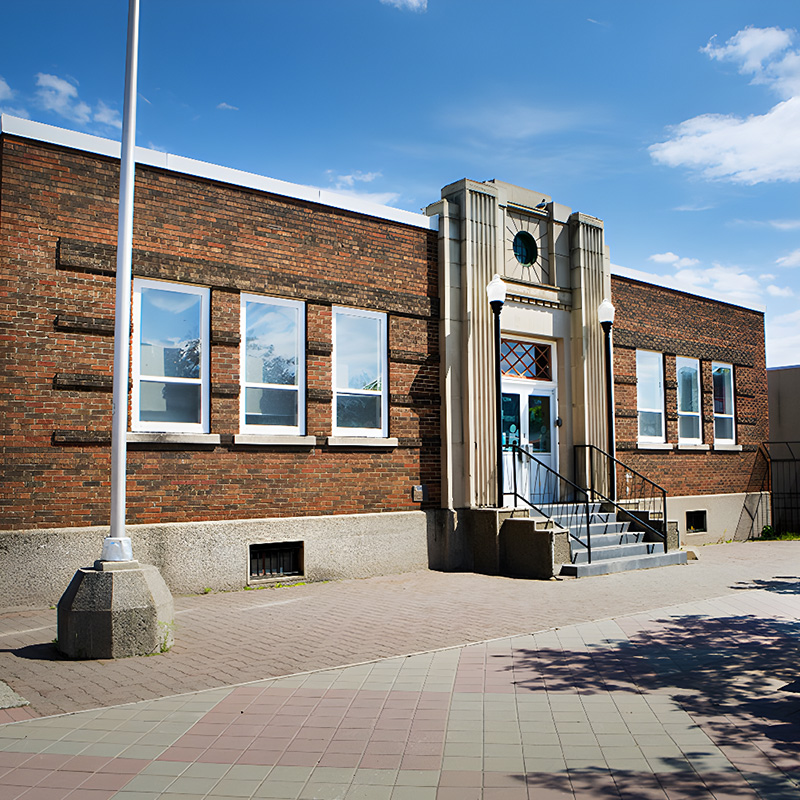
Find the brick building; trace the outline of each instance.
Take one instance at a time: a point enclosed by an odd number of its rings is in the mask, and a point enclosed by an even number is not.
[[[312,579],[408,570],[428,565],[427,539],[439,498],[438,312],[436,235],[429,217],[350,201],[315,190],[140,150],[136,175],[130,432],[128,436],[127,517],[138,559],[158,564],[173,591],[242,587],[250,575],[301,572]],[[115,255],[120,147],[107,140],[3,117],[1,234],[3,367],[0,376],[3,475],[0,530],[27,532],[4,541],[23,565],[33,550],[46,562],[10,575],[5,590],[22,599],[27,584],[44,580],[58,596],[73,569],[96,558],[108,522]]]
[[[760,529],[752,530],[745,503],[758,501],[765,484],[765,462],[761,447],[770,437],[764,341],[764,313],[619,276],[612,276],[612,298],[618,310],[614,328],[614,373],[616,408],[616,446],[618,458],[664,487],[669,495],[669,516],[678,522],[684,544],[689,544],[759,535]],[[620,475],[620,488],[624,489],[625,475]]]
[[[471,568],[471,535],[458,514],[498,503],[491,317],[484,286],[498,272],[509,287],[503,314],[503,408],[525,423],[516,433],[551,470],[578,479],[575,445],[604,448],[608,439],[600,301],[611,296],[619,311],[614,329],[618,458],[664,483],[678,512],[701,510],[697,496],[717,498],[707,507],[708,535],[718,539],[742,506],[757,444],[767,430],[763,316],[751,311],[612,276],[601,221],[508,183],[463,181],[447,186],[423,216],[153,151],[138,149],[135,193],[127,519],[137,559],[157,564],[174,592],[232,588],[285,573],[315,579],[387,573],[422,568]],[[11,604],[58,597],[75,568],[96,559],[108,528],[113,330],[119,144],[25,120],[3,117],[0,171],[0,416],[3,434],[0,540],[6,563],[0,602]],[[677,370],[697,367],[699,411],[677,411]],[[636,387],[661,369],[661,410],[643,406]],[[678,430],[701,431],[688,443]],[[731,498],[739,510],[719,513]],[[663,433],[651,435],[660,413]]]

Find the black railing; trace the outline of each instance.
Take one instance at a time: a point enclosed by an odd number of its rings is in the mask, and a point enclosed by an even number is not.
[[[770,466],[769,470],[771,479],[771,526],[777,534],[800,533],[800,442],[770,442],[765,444]]]
[[[588,563],[592,561],[591,533],[590,526],[592,510],[588,492],[536,458],[535,454],[516,444],[503,445],[504,462],[504,501],[509,496],[513,497],[515,506],[521,501],[524,505],[568,530],[571,537],[586,548]],[[581,538],[581,531],[586,538]]]
[[[598,501],[612,505],[623,518],[627,517],[635,520],[636,524],[663,543],[665,554],[668,550],[667,535],[667,492],[654,482],[595,445],[574,445],[574,473],[576,482],[584,485],[593,501]]]

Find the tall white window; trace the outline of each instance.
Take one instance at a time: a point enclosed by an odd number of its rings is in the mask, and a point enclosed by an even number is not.
[[[638,350],[636,351],[638,429],[638,438],[640,442],[661,443],[665,441],[664,407],[663,364],[662,354],[657,352]]]
[[[386,437],[388,432],[387,388],[388,384],[386,314],[336,307],[333,310],[333,435],[340,436]]]
[[[242,432],[296,435],[303,435],[305,427],[305,329],[304,306],[301,302],[242,293],[240,304],[241,336],[241,360],[240,425]]]
[[[735,444],[734,405],[733,380],[733,368],[732,364],[712,363],[714,418],[714,434],[715,442],[726,444]]]
[[[702,436],[700,394],[700,381],[699,360],[679,357],[676,358],[678,421],[678,437],[680,443],[693,444],[702,444]]]
[[[209,289],[200,287],[137,278],[134,282],[133,315],[134,325],[132,363],[133,386],[132,399],[132,430],[146,432],[208,432],[209,360],[208,354],[209,308]]]

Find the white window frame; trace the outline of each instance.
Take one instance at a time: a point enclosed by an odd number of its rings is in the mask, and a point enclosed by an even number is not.
[[[676,399],[678,422],[678,440],[679,444],[691,445],[702,444],[703,433],[702,418],[702,401],[700,371],[700,363],[698,359],[683,357],[676,357],[676,382],[677,386]],[[697,412],[686,412],[681,410],[681,392],[680,371],[683,366],[688,366],[694,368],[696,377],[695,382],[695,387],[697,392],[698,404]],[[698,427],[699,437],[682,437],[680,433],[681,429],[681,417],[695,417],[698,421],[697,429]]]
[[[637,430],[638,442],[646,444],[661,444],[666,442],[666,425],[664,391],[663,354],[659,352],[643,350],[636,350],[637,381]],[[658,361],[658,371],[660,387],[660,407],[641,407],[639,396],[639,383],[641,379],[640,362],[640,356],[642,361],[646,358],[656,357]],[[640,433],[639,412],[658,413],[661,418],[662,436],[645,436]]]
[[[240,432],[250,434],[283,435],[294,435],[301,436],[305,434],[306,418],[306,388],[305,305],[302,301],[298,301],[261,295],[242,293],[240,297]],[[246,380],[246,333],[247,327],[246,308],[247,302],[257,302],[267,305],[288,307],[296,309],[298,321],[296,335],[297,359],[297,381],[296,386],[260,383]],[[294,389],[297,394],[297,419],[299,423],[295,426],[246,424],[246,388],[272,388],[287,391]]]
[[[135,278],[133,288],[132,394],[131,431],[139,432],[209,433],[210,362],[209,344],[210,312],[210,291],[207,287],[141,278]],[[199,296],[201,300],[200,321],[200,374],[198,378],[185,378],[143,375],[140,370],[141,358],[141,291],[148,288],[189,294]],[[200,396],[200,423],[188,423],[148,421],[140,421],[140,383],[149,380],[167,383],[200,385],[201,389]]]
[[[735,395],[735,374],[733,365],[729,363],[719,362],[712,362],[711,372],[712,376],[712,408],[714,403],[713,380],[714,374],[714,370],[718,368],[728,368],[730,371],[730,384],[731,414],[719,414],[714,407],[714,440],[715,444],[727,445],[736,443]],[[732,438],[722,438],[717,436],[717,419],[731,419]]]
[[[345,307],[335,306],[332,309],[332,381],[333,387],[332,410],[332,428],[334,437],[386,438],[388,434],[388,420],[389,416],[388,401],[388,377],[387,315],[383,313]],[[339,317],[344,315],[365,317],[379,321],[379,350],[381,357],[381,389],[377,391],[338,388],[337,339],[337,322]],[[368,396],[379,396],[381,401],[381,424],[379,428],[361,428],[341,427],[337,425],[338,394],[360,394]]]

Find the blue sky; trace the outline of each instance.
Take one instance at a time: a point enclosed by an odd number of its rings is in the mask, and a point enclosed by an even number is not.
[[[699,0],[542,3],[518,0],[141,0],[137,144],[290,181],[359,194],[412,211],[438,199],[441,187],[461,178],[504,180],[549,194],[558,202],[603,219],[614,265],[655,275],[675,287],[766,307],[768,366],[800,364],[800,4],[791,0]],[[0,44],[0,109],[6,113],[119,139],[127,5],[123,0],[41,0],[4,7]]]

